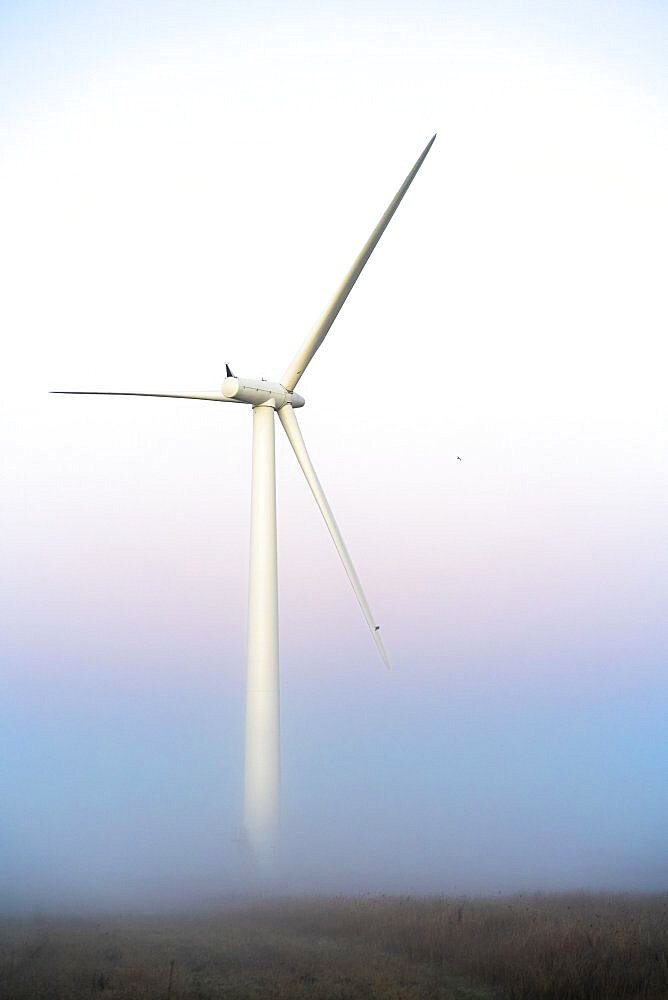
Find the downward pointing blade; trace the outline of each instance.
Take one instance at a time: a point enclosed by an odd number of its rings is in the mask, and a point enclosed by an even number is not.
[[[294,358],[281,379],[281,383],[289,392],[293,390],[327,334],[359,276],[426,157],[436,137],[435,134],[423,151],[375,228],[344,279],[331,302],[318,321]]]
[[[293,409],[289,403],[278,409],[278,416],[289,440],[327,526],[351,583],[377,647],[379,654],[388,669],[390,665],[379,631],[379,627],[375,623],[371,610],[343,539],[309,456]]]

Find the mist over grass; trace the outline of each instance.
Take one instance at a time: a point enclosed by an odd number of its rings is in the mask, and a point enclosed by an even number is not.
[[[100,994],[110,998],[152,997],[173,1000],[212,1000],[216,997],[255,998],[263,997],[370,998],[469,1000],[498,997],[510,1000],[636,1000],[663,1000],[668,990],[668,895],[577,894],[500,896],[495,898],[384,896],[236,899],[201,909],[161,915],[0,918],[0,991],[16,1000],[75,1000]]]

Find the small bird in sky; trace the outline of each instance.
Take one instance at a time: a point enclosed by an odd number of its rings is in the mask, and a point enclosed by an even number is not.
[[[457,456],[457,460],[461,462],[462,460],[460,456]]]

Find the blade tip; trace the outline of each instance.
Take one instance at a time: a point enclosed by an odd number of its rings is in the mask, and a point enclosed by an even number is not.
[[[389,671],[391,667],[382,639],[379,634],[380,626],[376,625],[373,633],[378,652],[384,664]]]
[[[426,145],[423,150],[418,161],[421,165],[422,164],[430,151],[437,136],[437,133],[434,133],[431,138]]]

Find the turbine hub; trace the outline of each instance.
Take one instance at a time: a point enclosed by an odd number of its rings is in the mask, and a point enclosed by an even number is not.
[[[277,410],[289,403],[295,408],[303,407],[305,401],[298,393],[288,391],[282,384],[263,380],[254,380],[229,376],[222,383],[222,393],[226,398],[256,406],[266,404],[273,405]]]

